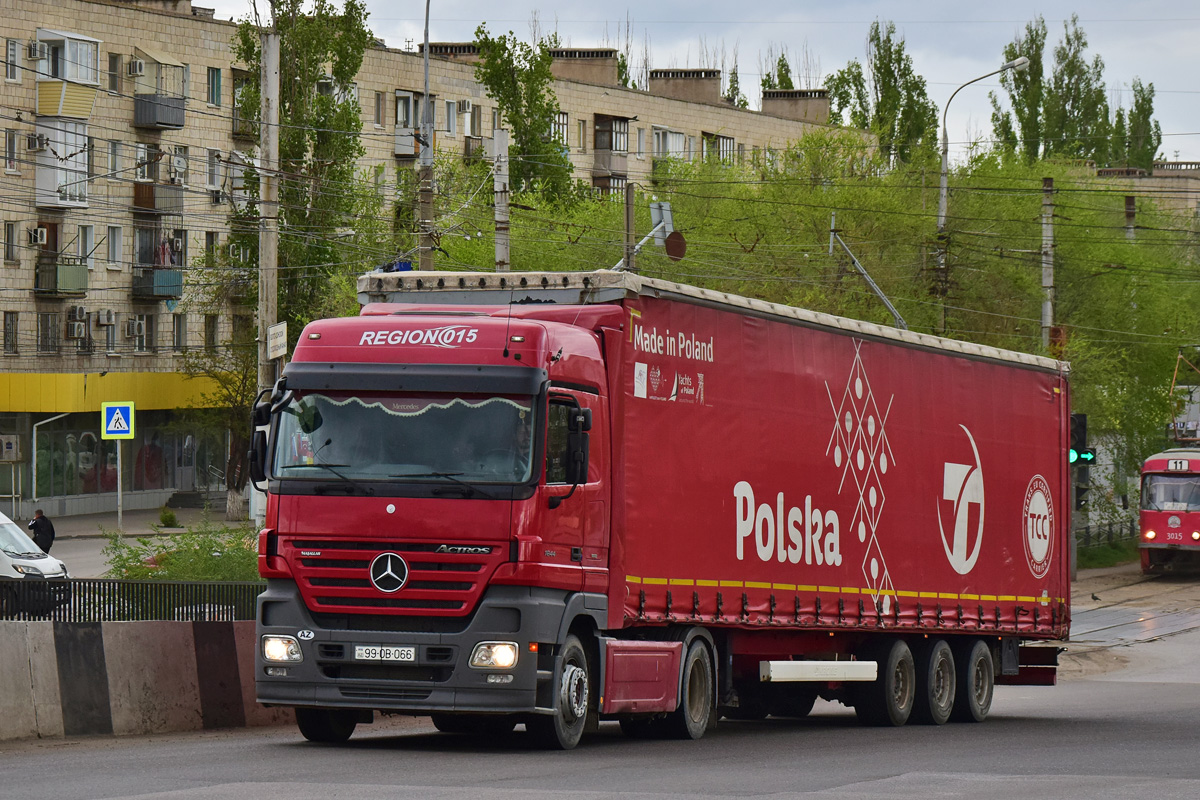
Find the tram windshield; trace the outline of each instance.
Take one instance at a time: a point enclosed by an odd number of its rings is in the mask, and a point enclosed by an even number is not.
[[[1200,512],[1200,475],[1174,475],[1150,474],[1143,477],[1141,499],[1141,509],[1151,511],[1192,512]]]

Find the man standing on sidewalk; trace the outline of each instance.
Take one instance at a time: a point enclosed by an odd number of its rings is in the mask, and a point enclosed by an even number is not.
[[[48,553],[53,543],[55,536],[55,531],[53,525],[49,519],[43,515],[42,509],[36,509],[34,518],[30,521],[28,526],[32,533],[32,537],[35,544],[43,551]]]

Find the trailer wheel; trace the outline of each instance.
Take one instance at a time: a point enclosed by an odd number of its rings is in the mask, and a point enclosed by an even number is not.
[[[969,639],[955,644],[954,653],[957,674],[955,699],[951,719],[958,722],[982,722],[989,712],[994,690],[994,663],[990,649],[984,641],[977,639]]]
[[[922,724],[942,725],[948,721],[955,704],[957,683],[954,658],[949,645],[942,639],[934,639],[927,642],[916,654],[916,673],[917,679],[913,720]]]
[[[516,724],[516,719],[510,716],[452,714],[435,714],[430,716],[434,727],[439,731],[445,733],[485,736],[503,736],[511,733]]]
[[[297,726],[306,740],[319,743],[343,743],[350,739],[356,727],[359,712],[353,710],[310,708],[295,708]]]
[[[861,657],[865,660],[874,660],[878,666],[878,675],[875,681],[862,684],[857,688],[854,705],[857,718],[864,724],[879,726],[902,726],[907,722],[914,704],[916,675],[912,653],[907,644],[900,639],[873,643],[864,648]]]
[[[551,715],[540,715],[529,718],[526,724],[527,730],[538,744],[547,749],[569,750],[577,746],[586,727],[591,697],[590,689],[591,672],[587,654],[579,638],[571,633],[566,639],[560,656],[555,691],[555,713]]]
[[[682,672],[681,693],[677,709],[669,713],[663,723],[669,736],[679,739],[698,739],[703,736],[713,716],[713,687],[714,683],[712,661],[708,649],[699,638],[692,642],[685,656]]]

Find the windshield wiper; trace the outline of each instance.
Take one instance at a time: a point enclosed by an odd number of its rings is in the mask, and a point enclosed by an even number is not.
[[[421,473],[409,473],[388,475],[389,477],[396,478],[428,478],[430,477],[448,480],[468,491],[468,496],[474,493],[478,493],[490,499],[499,500],[505,499],[495,495],[459,478],[464,473],[460,472],[453,473],[443,472],[431,472]]]
[[[347,486],[343,487],[335,485],[323,484],[314,487],[314,492],[323,493],[333,488],[339,489],[352,487],[366,495],[375,495],[374,489],[364,485],[341,472],[336,468],[350,466],[346,464],[335,464],[318,462],[313,464],[293,465],[283,468],[301,467],[319,467],[327,470],[341,479]]]

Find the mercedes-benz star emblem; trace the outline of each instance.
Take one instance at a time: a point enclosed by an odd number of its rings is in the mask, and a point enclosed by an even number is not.
[[[396,592],[404,586],[408,577],[408,566],[404,559],[398,554],[393,552],[386,552],[377,556],[371,563],[369,570],[370,579],[373,585],[380,591],[386,593]]]

